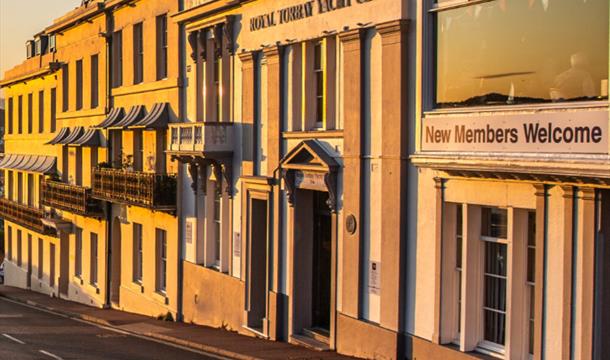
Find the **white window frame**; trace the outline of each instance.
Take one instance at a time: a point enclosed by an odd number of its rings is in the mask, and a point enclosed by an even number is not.
[[[474,351],[499,358],[529,358],[529,297],[527,279],[527,233],[528,213],[536,210],[507,207],[507,239],[502,239],[483,236],[481,218],[483,205],[445,203],[444,210],[442,270],[442,290],[441,344],[457,344],[462,352]],[[505,343],[503,347],[484,340],[484,282],[485,240],[505,244],[507,248]],[[457,216],[456,209],[459,205],[463,208],[462,220],[462,301],[458,310],[458,297],[456,263],[457,228],[456,223]],[[461,324],[456,324],[458,316],[461,320]]]

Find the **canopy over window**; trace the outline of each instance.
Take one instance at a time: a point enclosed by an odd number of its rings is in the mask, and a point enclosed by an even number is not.
[[[52,174],[56,172],[56,157],[49,156],[33,155],[7,154],[0,161],[0,169],[15,170],[45,174]]]

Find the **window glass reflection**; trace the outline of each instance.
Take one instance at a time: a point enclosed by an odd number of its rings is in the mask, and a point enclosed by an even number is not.
[[[437,107],[453,107],[534,103],[608,99],[608,84],[609,0],[497,0],[438,12],[437,25]]]

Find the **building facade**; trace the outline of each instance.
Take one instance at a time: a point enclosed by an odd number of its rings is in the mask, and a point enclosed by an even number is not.
[[[272,1],[234,2],[187,2],[184,10],[173,17],[184,29],[185,118],[182,123],[171,125],[170,153],[180,164],[180,216],[185,257],[183,264],[183,320],[213,326],[226,326],[241,333],[368,357],[398,357],[403,345],[401,306],[406,221],[404,192],[407,161],[405,104],[406,52],[406,6],[402,1],[376,1],[332,2]],[[380,198],[374,195],[379,185],[392,190]],[[390,208],[393,216],[381,217]]]
[[[88,0],[40,32],[27,45],[29,58],[3,75],[7,114],[4,157],[0,161],[6,179],[0,214],[5,221],[6,283],[83,303],[226,329],[244,334],[367,358],[392,359],[480,358],[529,359],[601,359],[607,351],[610,324],[609,245],[610,222],[609,11],[607,0],[589,0],[585,2],[426,0],[205,0]]]
[[[28,60],[7,72],[2,84],[7,96],[10,116],[5,155],[1,164],[7,176],[3,217],[6,221],[9,284],[100,307],[107,306],[153,316],[176,316],[178,309],[178,272],[175,265],[178,260],[175,171],[165,155],[167,125],[178,117],[178,57],[169,55],[178,53],[178,27],[168,21],[168,13],[177,11],[179,2],[133,1],[90,1],[83,4],[55,21],[28,44]]]
[[[566,2],[501,2],[417,1],[417,148],[410,160],[418,167],[417,249],[410,258],[415,276],[413,306],[411,357],[468,359],[484,354],[507,359],[603,359],[608,352],[608,235],[610,231],[610,174],[608,124],[609,14],[608,1]]]

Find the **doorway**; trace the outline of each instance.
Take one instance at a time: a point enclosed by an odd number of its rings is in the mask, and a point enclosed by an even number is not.
[[[266,316],[267,294],[267,211],[267,201],[259,199],[252,199],[251,204],[250,233],[251,239],[249,249],[249,261],[250,265],[249,274],[249,298],[248,327],[263,333],[263,321]]]
[[[331,214],[327,204],[328,196],[327,192],[314,191],[313,212],[313,238],[312,244],[313,248],[312,265],[312,329],[316,331],[328,334],[330,327],[331,280],[332,233],[331,220]]]

